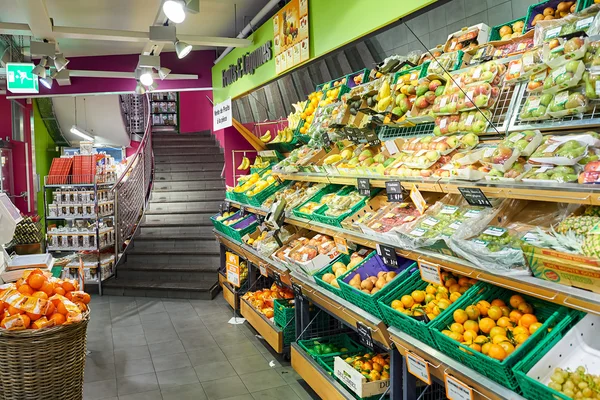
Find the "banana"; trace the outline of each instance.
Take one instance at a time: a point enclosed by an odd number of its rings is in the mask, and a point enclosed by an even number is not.
[[[236,168],[239,170],[244,170],[248,169],[249,165],[249,160],[247,157],[243,157],[242,161],[238,167]]]
[[[260,140],[264,143],[268,143],[271,139],[271,134],[270,130],[267,130],[267,131],[264,135],[260,137]]]
[[[286,140],[287,138],[286,142],[290,143],[293,139],[293,131],[291,129],[287,128],[286,129],[286,135],[287,133]]]

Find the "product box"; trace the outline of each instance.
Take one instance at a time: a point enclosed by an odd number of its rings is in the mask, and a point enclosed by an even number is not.
[[[453,33],[448,36],[447,41],[444,47],[444,53],[448,53],[453,51],[460,50],[467,47],[469,43],[474,43],[475,40],[477,45],[487,43],[490,29],[488,25],[482,23],[463,28],[459,31]]]
[[[555,250],[537,247],[529,243],[522,244],[522,246],[525,257],[534,276],[538,278],[573,287],[589,290],[596,293],[600,293],[600,259],[578,255],[560,252]]]
[[[334,372],[336,377],[351,390],[361,398],[379,395],[386,392],[390,385],[390,379],[370,382],[358,371],[348,364],[341,358],[336,356],[334,360]]]

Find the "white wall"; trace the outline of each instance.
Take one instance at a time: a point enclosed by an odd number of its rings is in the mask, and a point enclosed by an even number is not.
[[[82,139],[70,132],[71,127],[75,125],[84,130],[92,134],[95,138],[95,144],[104,144],[118,146],[128,146],[130,141],[123,122],[118,95],[100,95],[96,96],[58,97],[52,98],[55,114],[64,135],[74,146]]]

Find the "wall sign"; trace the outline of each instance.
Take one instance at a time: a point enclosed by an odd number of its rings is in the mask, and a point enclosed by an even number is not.
[[[232,118],[231,97],[223,102],[213,105],[213,130],[220,130],[232,126]]]
[[[272,19],[273,23],[275,63],[275,69],[277,75],[309,59],[309,33],[308,10],[308,0],[291,0],[288,4],[281,9]]]
[[[238,59],[235,65],[230,65],[227,69],[222,71],[222,86],[226,87],[240,79],[245,75],[250,75],[254,74],[255,70],[272,59],[273,55],[271,47],[273,41],[269,40],[261,46],[251,52],[248,52]]]
[[[6,63],[7,83],[7,90],[13,93],[39,93],[39,88],[38,77],[32,73],[34,67],[34,63]]]

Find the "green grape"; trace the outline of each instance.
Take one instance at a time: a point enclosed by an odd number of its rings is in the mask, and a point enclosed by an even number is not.
[[[588,383],[586,382],[581,382],[577,385],[580,389],[584,390],[582,389],[588,388]]]
[[[560,392],[563,388],[563,386],[562,385],[557,383],[553,381],[552,381],[548,384],[548,388],[549,387],[552,389]]]
[[[575,394],[573,391],[574,390],[567,389],[565,390],[563,390],[562,393],[567,396],[571,398],[573,398]]]
[[[585,367],[581,366],[578,366],[576,370],[576,372],[577,372],[581,374],[585,374],[586,370]]]
[[[563,384],[565,380],[562,374],[558,373],[555,373],[551,376],[551,380],[554,382],[562,385]]]
[[[588,398],[592,396],[593,394],[593,392],[589,387],[582,390],[582,393],[584,397],[588,397]]]
[[[568,380],[563,383],[563,388],[567,389],[571,389],[571,390],[575,388],[575,384],[570,380]]]

